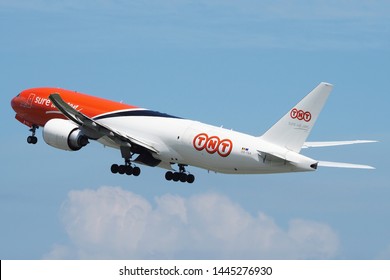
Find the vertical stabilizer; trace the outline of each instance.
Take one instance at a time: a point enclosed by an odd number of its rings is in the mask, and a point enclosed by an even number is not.
[[[303,145],[311,131],[333,87],[331,84],[322,82],[305,97],[295,106],[289,111],[273,126],[260,138],[263,140],[299,153]]]

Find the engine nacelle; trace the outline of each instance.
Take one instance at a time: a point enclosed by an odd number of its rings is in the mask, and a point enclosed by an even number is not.
[[[68,120],[60,119],[53,119],[48,121],[45,125],[43,129],[43,137],[45,142],[49,145],[56,148],[64,150],[72,151],[76,151],[80,149],[89,143],[88,139],[81,131],[77,125],[72,122]]]

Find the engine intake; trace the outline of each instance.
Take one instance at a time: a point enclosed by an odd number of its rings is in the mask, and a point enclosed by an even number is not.
[[[76,151],[89,144],[88,137],[83,134],[77,125],[72,122],[68,120],[60,119],[53,119],[48,121],[45,125],[43,129],[43,137],[45,142],[49,145],[56,148],[69,151]]]

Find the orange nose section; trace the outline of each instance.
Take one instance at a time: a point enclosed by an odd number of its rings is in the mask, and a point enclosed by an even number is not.
[[[21,97],[18,96],[14,97],[11,101],[11,106],[16,113],[18,108],[19,108],[20,104],[20,98]]]

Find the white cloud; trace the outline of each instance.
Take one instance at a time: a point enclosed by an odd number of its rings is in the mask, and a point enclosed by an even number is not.
[[[338,254],[339,240],[334,230],[324,223],[295,219],[291,220],[286,231],[277,225],[272,218],[261,212],[253,216],[224,195],[212,193],[197,195],[187,198],[168,194],[155,198],[155,207],[143,197],[117,187],[102,187],[96,190],[71,191],[62,208],[62,221],[70,241],[69,245],[54,245],[51,251],[44,258],[121,259],[191,259],[195,258],[208,259],[258,259],[265,258],[280,259],[333,258]]]

